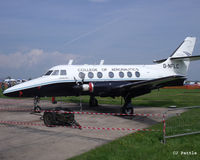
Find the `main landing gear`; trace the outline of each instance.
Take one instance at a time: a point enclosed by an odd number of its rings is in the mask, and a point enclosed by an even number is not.
[[[125,102],[122,108],[121,107],[121,112],[124,114],[133,114],[134,112],[134,108],[131,103],[131,98],[124,98]]]
[[[89,105],[91,107],[99,106],[98,105],[98,101],[94,96],[90,96]]]
[[[36,96],[35,98],[34,96],[34,105],[33,112],[36,113],[40,113],[41,112],[41,108],[38,104],[40,100],[40,97]]]

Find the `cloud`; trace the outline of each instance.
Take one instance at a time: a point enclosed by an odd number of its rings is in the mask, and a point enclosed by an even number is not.
[[[40,49],[32,49],[32,50],[25,52],[18,52],[10,54],[0,54],[0,68],[15,69],[23,69],[24,67],[28,68],[42,66],[48,67],[60,64],[67,64],[69,59],[72,59],[77,60],[81,57],[78,55],[67,53],[62,53],[57,51],[53,52],[45,52],[44,50]]]
[[[120,17],[119,17],[115,19],[111,20],[106,23],[102,24],[104,25],[99,26],[94,29],[80,35],[72,39],[63,45],[65,45],[66,46],[71,44],[74,43],[74,42],[86,37],[99,31],[100,31],[110,25],[112,25],[112,24],[117,22],[123,18],[122,16]]]

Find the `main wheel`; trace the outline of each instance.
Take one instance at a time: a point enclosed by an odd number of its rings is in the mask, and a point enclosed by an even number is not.
[[[121,110],[122,113],[125,114],[133,114],[133,108],[126,108],[122,107]]]
[[[53,127],[54,123],[54,117],[52,113],[50,112],[45,112],[43,116],[44,124],[48,127]]]

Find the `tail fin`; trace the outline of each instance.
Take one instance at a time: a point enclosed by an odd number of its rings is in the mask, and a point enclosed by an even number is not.
[[[190,64],[190,61],[186,61],[183,57],[191,57],[192,55],[196,40],[196,38],[194,37],[186,37],[182,44],[179,46],[169,58],[170,58],[171,63],[176,64],[178,67],[174,69],[174,72],[177,74],[186,75]]]
[[[195,45],[196,39],[195,37],[186,37],[185,39],[180,45],[172,54],[169,58],[161,60],[155,61],[153,62],[155,63],[159,63],[162,67],[163,68],[167,69],[171,71],[176,74],[186,76],[187,72],[189,67],[190,61],[199,60],[200,60],[200,56],[192,56],[192,53]]]
[[[178,59],[178,56],[180,60],[180,57],[188,57],[192,56],[192,53],[195,45],[196,39],[195,37],[186,37],[185,39],[179,46],[172,54],[168,59],[155,60],[152,62],[159,64],[164,62],[168,60],[169,59]]]
[[[181,44],[173,53],[170,57],[179,57],[192,56],[192,53],[195,45],[196,39],[195,37],[186,37],[185,39]]]

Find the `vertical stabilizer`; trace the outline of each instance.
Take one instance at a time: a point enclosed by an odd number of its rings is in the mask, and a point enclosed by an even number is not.
[[[173,69],[176,74],[182,75],[186,76],[189,67],[190,61],[185,61],[185,60],[180,58],[179,60],[174,60],[175,58],[182,57],[191,57],[192,55],[196,40],[196,38],[194,37],[186,37],[184,41],[181,44],[173,53],[167,60],[168,61],[165,61],[163,65],[168,67],[169,66],[172,66],[171,68],[169,67],[170,68],[168,69]]]
[[[185,39],[181,44],[173,53],[170,57],[179,57],[192,56],[192,53],[195,45],[196,39],[195,37],[186,37]]]
[[[186,76],[189,67],[190,61],[195,60],[199,60],[200,58],[200,56],[192,56],[192,55],[196,41],[196,38],[194,37],[186,37],[185,39],[179,46],[172,54],[171,56],[166,59],[158,60],[159,61],[154,61],[154,63],[158,63],[162,68],[173,73],[180,75]]]

